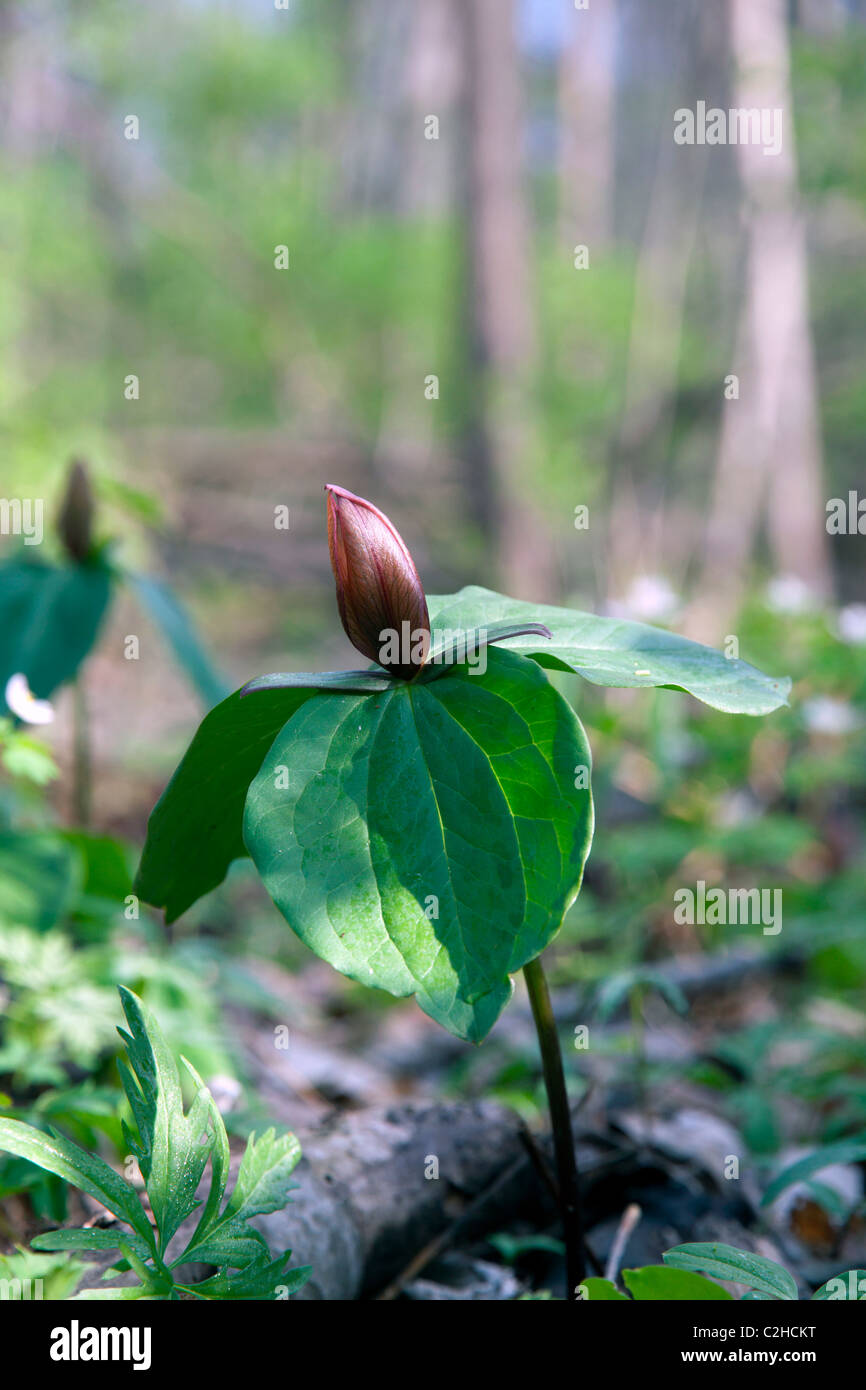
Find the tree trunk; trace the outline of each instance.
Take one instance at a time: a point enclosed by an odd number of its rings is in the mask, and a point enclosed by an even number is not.
[[[611,234],[614,169],[614,118],[617,0],[599,0],[588,10],[569,12],[568,31],[561,53],[558,76],[560,238],[568,249],[579,243],[589,246],[591,256],[603,249]]]
[[[536,334],[532,311],[529,216],[522,175],[523,105],[514,26],[515,0],[465,0],[462,6],[468,61],[469,134],[468,207],[469,328],[474,409],[468,430],[470,483],[476,516],[494,540],[502,583],[526,598],[547,599],[554,591],[549,541],[532,499],[532,468],[537,446],[532,395],[533,373],[536,362]]]
[[[735,107],[782,110],[781,151],[767,156],[760,144],[741,143],[736,148],[744,196],[748,233],[746,283],[735,370],[739,380],[739,399],[726,399],[698,607],[701,622],[714,610],[716,631],[721,630],[739,600],[763,504],[773,562],[779,572],[799,578],[819,597],[830,591],[817,394],[808,307],[807,255],[803,215],[798,205],[796,155],[791,120],[790,61],[785,0],[730,0],[731,39],[736,68],[733,101]]]

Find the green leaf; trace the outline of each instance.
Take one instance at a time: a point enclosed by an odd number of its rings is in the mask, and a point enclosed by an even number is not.
[[[126,572],[124,576],[143,606],[170,646],[179,664],[207,707],[213,706],[226,698],[230,688],[222,675],[216,670],[205,650],[183,605],[168,585],[151,577]]]
[[[139,1237],[125,1230],[117,1230],[101,1228],[64,1229],[39,1234],[32,1238],[31,1244],[34,1249],[46,1251],[81,1250],[98,1250],[119,1249],[122,1242],[130,1246],[141,1260],[149,1258],[152,1252],[148,1244]]]
[[[605,1021],[611,1018],[634,990],[652,989],[657,991],[671,1008],[682,1015],[688,1012],[688,1000],[679,986],[660,971],[644,966],[638,966],[612,974],[597,990],[596,1005],[599,1019]]]
[[[221,1267],[242,1268],[270,1257],[268,1247],[263,1235],[240,1218],[229,1218],[220,1221],[200,1239],[191,1241],[183,1253],[172,1262],[174,1266],[190,1262],[211,1264]]]
[[[859,1269],[845,1271],[835,1276],[818,1288],[812,1296],[813,1300],[854,1301],[866,1301],[866,1270]]]
[[[134,1189],[99,1157],[88,1153],[56,1132],[48,1135],[22,1122],[0,1118],[0,1150],[17,1155],[62,1178],[99,1201],[119,1218],[128,1222],[150,1249],[153,1245],[152,1229]]]
[[[81,877],[81,863],[77,854],[59,835],[49,832],[18,833],[11,831],[0,835],[0,921],[13,922],[45,933],[70,911],[80,887]]]
[[[237,691],[208,713],[149,819],[146,842],[133,889],[144,901],[165,909],[166,921],[173,922],[195,901],[223,881],[231,861],[247,854],[242,835],[243,809],[247,791],[276,735],[303,703],[315,695],[313,689],[271,690],[242,701]]]
[[[513,1263],[524,1254],[537,1251],[542,1251],[560,1254],[565,1254],[565,1246],[562,1240],[543,1233],[515,1236],[508,1233],[496,1233],[488,1238],[490,1244],[494,1246],[507,1263]]]
[[[15,1253],[7,1256],[0,1255],[0,1281],[8,1281],[3,1288],[2,1299],[43,1299],[47,1301],[64,1301],[71,1297],[88,1268],[87,1264],[63,1254],[36,1254],[18,1247]]]
[[[828,1145],[823,1148],[792,1163],[776,1176],[766,1189],[761,1201],[761,1206],[768,1206],[788,1187],[794,1183],[807,1179],[817,1172],[833,1164],[857,1163],[866,1160],[866,1134]]]
[[[157,1294],[150,1294],[140,1285],[120,1286],[88,1288],[76,1294],[70,1301],[153,1301],[162,1297]]]
[[[224,1122],[218,1108],[213,1104],[212,1115],[214,1134],[210,1155],[211,1165],[211,1181],[208,1196],[202,1208],[197,1226],[187,1248],[191,1248],[205,1237],[218,1221],[220,1208],[228,1177],[230,1162],[229,1142]],[[183,1058],[184,1065],[195,1083],[201,1090],[206,1089],[203,1082],[187,1059]]]
[[[277,737],[248,793],[243,835],[266,887],[293,930],[322,958],[349,977],[402,996],[415,993],[421,1008],[460,1038],[481,1041],[512,994],[509,975],[538,954],[556,933],[578,890],[593,831],[590,789],[575,789],[576,768],[590,769],[591,754],[577,717],[534,664],[514,653],[493,648],[483,677],[462,666],[428,684],[398,684],[376,696],[320,695],[308,700]]]
[[[288,1179],[301,1157],[301,1146],[293,1133],[285,1133],[278,1136],[272,1127],[259,1138],[252,1134],[249,1138],[232,1195],[225,1212],[244,1220],[252,1216],[266,1214],[282,1209],[289,1199],[288,1194],[298,1186]]]
[[[435,676],[434,666],[441,664],[447,665],[463,662],[470,656],[484,647],[513,637],[524,636],[551,638],[550,630],[540,623],[525,623],[501,622],[469,631],[462,630],[456,636],[440,630],[437,634],[437,640],[431,643],[427,666],[421,678]]]
[[[594,1277],[589,1277],[583,1280],[582,1288],[585,1292],[585,1301],[630,1301],[610,1280]]]
[[[795,1301],[798,1296],[796,1283],[791,1274],[775,1262],[754,1253],[743,1251],[725,1244],[712,1242],[683,1244],[663,1253],[664,1264],[676,1269],[702,1271],[715,1278],[738,1282],[773,1298]]]
[[[308,689],[312,691],[333,690],[346,693],[372,693],[390,689],[394,683],[394,678],[371,670],[352,670],[347,671],[312,673],[273,673],[256,677],[240,690],[241,697],[268,690],[281,689]]]
[[[743,661],[729,659],[717,651],[670,632],[639,623],[515,600],[477,586],[469,586],[451,596],[427,596],[434,643],[439,630],[470,630],[503,621],[538,621],[551,630],[551,641],[539,641],[530,635],[509,639],[509,646],[546,667],[576,672],[595,685],[618,687],[660,687],[684,690],[716,709],[755,715],[766,714],[786,703],[791,680],[774,680]]]
[[[58,686],[72,678],[95,643],[110,596],[110,573],[102,564],[58,566],[18,560],[0,566],[0,709],[5,708],[3,693],[10,675],[24,673],[34,696],[47,699]]]
[[[266,1257],[233,1275],[223,1271],[206,1280],[191,1286],[197,1297],[232,1300],[273,1300],[291,1295],[306,1283],[311,1272],[308,1266],[289,1269],[285,1267],[291,1251],[287,1251],[272,1261]]]
[[[123,1066],[122,1080],[139,1128],[140,1144],[134,1145],[159,1233],[159,1249],[162,1254],[181,1223],[197,1206],[196,1192],[213,1145],[215,1105],[205,1087],[198,1087],[187,1115],[184,1110],[178,1067],[155,1020],[133,993],[121,985],[120,994],[131,1033],[118,1029],[125,1042],[132,1069]]]
[[[688,1269],[661,1265],[654,1265],[635,1269],[623,1270],[623,1281],[635,1300],[642,1301],[679,1301],[706,1300],[731,1301],[731,1294],[719,1285]]]

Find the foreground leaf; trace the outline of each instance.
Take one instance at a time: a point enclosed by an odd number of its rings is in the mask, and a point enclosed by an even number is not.
[[[798,1296],[796,1283],[791,1274],[777,1263],[759,1255],[720,1243],[684,1243],[664,1253],[663,1258],[665,1264],[676,1269],[701,1271],[713,1277],[740,1283],[772,1298],[795,1301]]]
[[[125,1043],[131,1066],[118,1062],[122,1081],[138,1126],[139,1142],[127,1133],[133,1153],[138,1159],[159,1233],[159,1251],[163,1254],[179,1226],[197,1205],[196,1193],[213,1145],[215,1123],[223,1123],[207,1088],[199,1086],[188,1112],[185,1115],[178,1067],[155,1021],[132,992],[121,986],[120,993],[130,1032],[117,1029]]]
[[[744,661],[727,659],[722,653],[678,635],[645,624],[516,600],[477,586],[468,586],[452,596],[428,596],[434,644],[439,630],[472,629],[505,621],[542,623],[552,632],[550,642],[526,634],[508,640],[509,648],[523,653],[545,667],[576,672],[594,684],[613,687],[662,687],[684,690],[717,710],[757,715],[769,713],[786,703],[791,680],[770,678]]]
[[[267,690],[243,701],[237,691],[208,713],[202,722],[187,751],[149,819],[146,842],[134,886],[136,893],[146,902],[165,909],[166,921],[173,922],[197,899],[222,882],[232,861],[247,854],[242,835],[243,809],[247,791],[277,733],[315,691],[311,689]]]
[[[687,1301],[700,1300],[731,1301],[731,1294],[718,1284],[690,1270],[662,1265],[656,1265],[623,1270],[622,1280],[636,1301]]]
[[[56,1132],[49,1136],[27,1124],[14,1120],[0,1118],[0,1150],[17,1155],[62,1178],[93,1197],[119,1218],[128,1222],[149,1248],[153,1249],[153,1232],[143,1208],[133,1188],[98,1156],[90,1154]]]
[[[621,1292],[610,1280],[598,1277],[588,1277],[583,1282],[582,1288],[584,1289],[586,1301],[629,1301],[626,1295]]]
[[[74,1229],[65,1228],[36,1235],[31,1242],[31,1246],[37,1250],[47,1251],[120,1249],[122,1243],[127,1245],[143,1260],[149,1258],[152,1252],[147,1243],[133,1233],[120,1229],[109,1229],[98,1227]]]
[[[415,993],[422,1009],[458,1036],[478,1042],[488,1031],[512,993],[510,974],[537,955],[555,934],[578,890],[592,835],[592,805],[589,787],[575,788],[576,768],[588,770],[592,761],[583,730],[570,707],[531,662],[512,652],[492,648],[483,678],[460,667],[428,684],[398,684],[377,696],[319,695],[300,709],[277,737],[248,793],[244,837],[266,887],[292,928],[317,954],[349,977],[401,996]]]
[[[244,1220],[255,1215],[263,1215],[282,1209],[289,1199],[288,1194],[298,1186],[289,1177],[301,1158],[301,1146],[294,1134],[288,1132],[278,1136],[272,1127],[259,1138],[251,1135],[244,1153],[233,1193],[226,1209],[227,1213]]]

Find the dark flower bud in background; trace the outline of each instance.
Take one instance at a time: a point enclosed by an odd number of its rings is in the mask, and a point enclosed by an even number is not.
[[[94,507],[93,494],[87,470],[84,464],[79,461],[73,461],[70,466],[64,495],[57,520],[57,531],[69,556],[78,563],[85,563],[91,550]]]
[[[338,608],[345,632],[357,650],[395,675],[410,681],[426,662],[430,643],[429,615],[421,581],[407,547],[387,517],[369,502],[335,485],[326,485],[330,558],[336,582]]]

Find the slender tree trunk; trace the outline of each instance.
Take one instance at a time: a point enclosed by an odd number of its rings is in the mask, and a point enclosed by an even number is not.
[[[730,0],[731,38],[736,70],[733,103],[737,108],[781,111],[781,150],[767,156],[759,143],[737,145],[748,232],[746,282],[735,369],[739,382],[739,399],[726,399],[697,613],[701,622],[714,610],[716,632],[722,628],[739,600],[763,505],[772,558],[778,571],[800,578],[819,597],[830,590],[817,393],[808,304],[807,254],[803,214],[798,204],[796,156],[791,118],[790,61],[785,0]]]
[[[458,103],[463,73],[459,23],[454,0],[425,0],[424,4],[412,8],[405,63],[402,72],[393,143],[398,158],[396,215],[412,228],[412,246],[392,272],[402,277],[409,304],[417,295],[415,280],[424,270],[428,234],[439,237],[444,219],[454,214],[457,197],[456,162],[460,137]],[[382,345],[383,369],[383,401],[378,433],[373,447],[372,470],[390,495],[415,494],[441,458],[436,449],[437,404],[425,392],[425,384],[431,375],[440,377],[440,389],[447,391],[450,384],[442,380],[435,323],[389,324]]]
[[[669,95],[660,120],[655,169],[636,267],[622,411],[612,448],[608,538],[606,548],[608,594],[621,594],[638,569],[669,572],[683,565],[681,536],[669,532],[670,511],[665,493],[673,437],[686,295],[707,176],[707,150],[675,144],[671,114],[686,91],[705,96],[712,92],[718,60],[720,28],[714,14],[701,11],[700,0],[682,0],[671,19],[672,70],[668,79]]]
[[[530,224],[522,171],[523,103],[516,41],[514,0],[462,0],[468,62],[469,135],[468,214],[469,311],[474,384],[478,404],[469,430],[475,501],[483,507],[496,545],[502,584],[526,597],[549,598],[553,589],[549,542],[532,498],[532,473],[536,446],[532,386],[536,357],[536,334],[532,311]]]
[[[611,235],[614,172],[615,55],[618,0],[598,0],[587,10],[572,10],[568,12],[567,31],[561,52],[558,75],[559,134],[559,203],[560,238],[566,247],[585,243],[593,256],[603,249]]]

